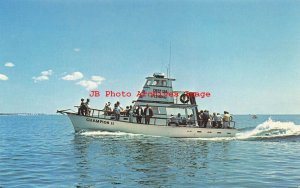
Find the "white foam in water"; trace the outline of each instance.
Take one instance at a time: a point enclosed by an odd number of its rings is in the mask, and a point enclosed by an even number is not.
[[[196,140],[211,141],[225,141],[234,140],[237,138],[235,137],[215,137],[211,138],[186,138],[192,140]]]
[[[274,121],[270,118],[268,120],[263,123],[259,125],[254,129],[250,131],[238,133],[236,136],[237,139],[241,139],[258,138],[268,138],[292,136],[296,135],[300,135],[300,126],[298,125],[296,125],[292,122],[288,122]]]

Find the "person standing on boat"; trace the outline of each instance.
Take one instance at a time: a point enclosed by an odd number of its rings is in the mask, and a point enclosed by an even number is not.
[[[140,124],[142,123],[142,121],[143,109],[139,106],[141,105],[138,105],[136,111],[135,109],[136,118],[136,122]]]
[[[203,114],[203,127],[206,128],[207,126],[207,125],[209,118],[209,111],[205,110]]]
[[[222,121],[223,117],[219,114],[221,113],[217,113],[217,119],[216,117],[217,121],[217,128],[222,128]]]
[[[90,111],[89,102],[91,100],[88,99],[87,99],[85,104],[84,102],[85,109],[84,107],[85,113],[85,115],[90,115]]]
[[[116,103],[114,106],[114,112],[115,118],[118,122],[120,118],[120,108],[118,104]]]
[[[203,110],[199,110],[201,111],[197,113],[199,114],[197,114],[199,118],[198,124],[200,128],[201,127],[203,126],[203,121],[204,117],[203,119],[204,114],[203,116]]]
[[[133,121],[133,116],[134,110],[131,104],[129,107],[129,122],[132,123]]]
[[[110,113],[111,111],[110,103],[111,104],[109,101],[107,104],[106,102],[104,109],[104,113],[105,115],[109,115],[109,111]]]
[[[145,109],[144,110],[145,120],[145,124],[150,124],[150,119],[153,115],[153,110],[152,112],[151,106],[150,108],[148,104],[147,104]]]
[[[213,128],[217,128],[217,116],[215,112],[214,111],[212,118],[212,126]]]
[[[81,102],[81,103],[78,109],[78,115],[84,115],[84,110],[85,106],[84,103],[85,105],[84,100],[82,97]]]
[[[230,112],[224,111],[223,122],[223,128],[229,128],[230,126],[230,122],[232,119],[231,115],[228,113]]]

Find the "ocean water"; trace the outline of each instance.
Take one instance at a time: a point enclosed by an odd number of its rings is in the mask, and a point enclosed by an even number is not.
[[[122,133],[96,132],[90,132],[75,134],[72,126],[67,116],[55,115],[39,115],[35,116],[0,116],[0,187],[133,187],[273,187],[300,187],[300,115],[259,115],[256,120],[247,115],[234,116],[235,120],[240,131],[235,138],[197,139],[186,139],[155,137]]]

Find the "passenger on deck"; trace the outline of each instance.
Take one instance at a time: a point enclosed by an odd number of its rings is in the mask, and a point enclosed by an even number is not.
[[[145,109],[144,110],[145,120],[145,124],[150,124],[150,119],[153,115],[153,109],[152,111],[151,106],[150,108],[148,104],[147,104]]]
[[[170,126],[174,126],[172,125],[178,126],[179,125],[176,117],[171,114],[171,115],[168,125]]]
[[[81,100],[81,103],[78,109],[78,115],[85,115],[84,112],[85,112],[84,108],[85,110],[85,105],[83,97]]]
[[[198,112],[199,122],[198,123],[199,127],[202,127],[203,125],[203,121],[204,117],[203,119],[204,113],[203,115],[203,110],[200,110],[200,112]]]
[[[133,122],[133,118],[134,110],[131,104],[129,107],[129,122],[133,123],[131,122]]]
[[[180,113],[178,113],[176,119],[178,123],[178,124],[182,124],[182,118]]]
[[[222,121],[223,117],[219,114],[221,113],[217,113],[217,128],[222,128]]]
[[[87,99],[85,105],[84,103],[85,109],[84,108],[85,112],[85,115],[90,115],[90,110],[91,112],[89,105],[89,101],[91,100]]]
[[[116,105],[121,109],[119,110],[123,110],[123,108],[121,106],[119,101],[118,101],[114,104]]]
[[[115,118],[118,122],[120,118],[120,108],[118,104],[116,103],[114,106],[114,112]]]
[[[181,124],[183,125],[187,125],[187,118],[186,117],[182,117]]]
[[[218,117],[217,116],[215,112],[214,112],[212,117],[212,121],[210,122],[212,122],[212,126],[213,128],[217,128],[218,125],[217,124]]]
[[[141,105],[138,105],[136,111],[135,109],[136,118],[136,122],[141,124],[142,122],[143,109],[139,106]]]
[[[209,111],[205,110],[203,113],[203,127],[206,128],[207,126],[207,125],[209,118]]]
[[[230,128],[230,122],[232,119],[231,115],[228,113],[230,112],[224,111],[223,122],[223,128]]]
[[[193,114],[189,115],[188,114],[187,122],[187,126],[189,126],[193,125],[193,123],[194,117],[193,119]]]
[[[131,106],[126,106],[126,116],[129,117],[130,113],[131,109],[132,111],[132,106],[130,105]]]
[[[128,106],[126,106],[126,110],[125,110],[126,112],[126,116],[129,117],[130,107]]]
[[[109,112],[111,112],[111,106],[110,108],[111,103],[109,101],[107,104],[106,102],[104,109],[104,113],[105,115],[109,115]]]

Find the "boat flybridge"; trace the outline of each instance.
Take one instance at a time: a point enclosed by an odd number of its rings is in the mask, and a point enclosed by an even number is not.
[[[138,106],[144,108],[148,105],[152,109],[153,115],[150,119],[150,124],[137,123],[136,114],[123,111],[118,121],[116,118],[114,112],[108,109],[97,109],[89,108],[87,113],[84,115],[66,110],[59,110],[56,112],[63,114],[67,114],[71,121],[76,132],[89,131],[95,130],[100,131],[117,132],[121,132],[146,135],[167,137],[190,138],[201,138],[224,137],[234,137],[238,130],[234,128],[235,122],[231,121],[231,127],[227,128],[207,128],[201,127],[201,121],[199,118],[195,96],[193,92],[181,91],[173,91],[172,83],[175,79],[166,77],[161,73],[154,73],[153,76],[147,77],[142,91],[138,93],[138,97],[137,100],[133,101],[133,110]],[[143,115],[142,121],[143,123],[145,118]]]

